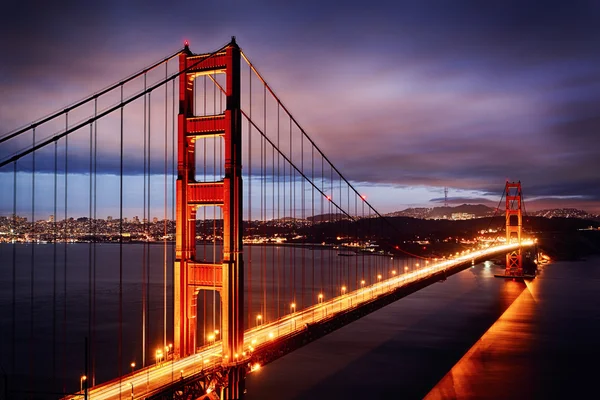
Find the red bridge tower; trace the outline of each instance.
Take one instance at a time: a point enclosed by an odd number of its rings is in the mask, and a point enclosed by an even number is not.
[[[178,145],[178,173],[176,189],[176,258],[174,268],[174,352],[176,356],[183,357],[196,353],[197,343],[197,297],[200,290],[217,291],[221,301],[221,312],[220,331],[224,354],[230,362],[235,362],[234,354],[242,354],[243,338],[243,286],[241,136],[240,87],[240,50],[234,39],[223,50],[215,53],[198,55],[192,54],[187,45],[179,57],[180,71],[179,86]],[[223,251],[221,264],[216,259],[214,264],[196,262],[196,209],[202,206],[217,206],[223,209]],[[194,115],[194,81],[196,77],[221,73],[226,74],[226,108],[223,114],[198,117]],[[223,138],[225,176],[222,181],[208,182],[196,182],[195,169],[196,157],[195,146],[196,140],[210,137]],[[232,364],[229,373],[226,399],[239,399],[243,390],[243,369]]]
[[[523,277],[521,244],[522,230],[522,204],[521,183],[520,182],[506,182],[505,190],[506,204],[506,243],[519,243],[519,248],[506,254],[506,265],[505,276],[510,277]]]

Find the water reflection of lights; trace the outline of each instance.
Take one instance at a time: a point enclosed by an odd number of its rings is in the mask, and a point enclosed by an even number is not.
[[[534,343],[534,336],[532,319],[535,311],[535,301],[530,290],[533,283],[505,280],[502,289],[504,297],[508,297],[514,300],[500,317],[424,398],[431,399],[444,398],[443,394],[452,393],[454,398],[482,398],[489,397],[490,393],[505,393],[507,378],[511,385],[518,387],[521,382],[514,382],[521,376],[525,381],[530,374],[526,370],[531,367],[527,364],[528,355]],[[482,371],[495,371],[496,373],[482,373]],[[511,371],[506,374],[501,371]],[[528,382],[522,382],[524,386]]]

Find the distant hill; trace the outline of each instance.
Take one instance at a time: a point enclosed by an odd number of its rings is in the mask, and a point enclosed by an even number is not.
[[[562,208],[558,209],[546,209],[527,213],[531,216],[536,216],[548,218],[575,218],[591,220],[600,220],[600,215],[591,214],[585,211],[577,209],[571,208]]]
[[[413,208],[408,208],[401,211],[397,211],[387,214],[388,217],[408,217],[424,219],[452,219],[452,214],[460,213],[473,215],[476,218],[490,217],[494,215],[496,209],[482,204],[464,204],[454,207]],[[573,218],[600,221],[600,215],[591,214],[582,210],[571,208],[562,208],[558,209],[548,209],[531,212],[526,212],[528,216],[551,218]],[[504,210],[500,209],[496,215],[503,215]]]
[[[460,213],[465,214],[472,214],[476,218],[489,217],[494,215],[495,209],[482,204],[463,204],[458,206],[452,207],[415,208],[410,208],[400,211],[393,212],[385,215],[392,217],[409,217],[425,219],[451,219],[452,215]]]

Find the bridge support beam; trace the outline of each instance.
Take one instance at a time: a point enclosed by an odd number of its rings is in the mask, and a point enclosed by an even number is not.
[[[521,247],[522,233],[522,200],[521,183],[520,182],[506,182],[505,190],[506,208],[506,243],[512,243],[516,242],[519,244],[518,248],[506,254],[506,265],[504,277],[523,277],[522,251]]]
[[[227,363],[235,363],[236,355],[241,355],[243,350],[243,300],[242,197],[240,64],[240,50],[234,39],[223,51],[208,55],[193,55],[187,46],[179,56],[180,70],[178,130],[178,173],[176,191],[176,259],[174,267],[174,351],[176,356],[183,357],[196,353],[197,321],[196,298],[200,288],[207,290],[212,286],[221,293],[221,338],[223,346],[223,355]],[[201,264],[196,261],[196,209],[200,206],[220,206],[223,212],[223,254],[219,264]],[[224,114],[198,117],[193,114],[194,77],[206,74],[226,74],[226,108]],[[222,137],[224,144],[224,165],[225,175],[222,182],[197,182],[195,174],[196,153],[195,146],[197,138],[208,137]],[[238,399],[243,393],[244,369],[232,366],[230,395],[226,399]],[[220,277],[214,278],[218,272]]]

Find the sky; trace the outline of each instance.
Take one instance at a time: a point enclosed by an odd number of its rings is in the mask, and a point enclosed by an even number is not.
[[[521,181],[529,210],[557,207],[574,207],[600,214],[600,23],[600,3],[596,1],[375,1],[174,1],[65,1],[53,2],[24,0],[4,5],[0,20],[0,136],[100,89],[178,50],[187,39],[193,52],[210,52],[227,43],[232,35],[301,124],[336,167],[364,193],[379,211],[389,212],[410,207],[443,205],[445,186],[451,203],[497,203],[506,181]],[[7,186],[13,175],[0,172],[1,185]],[[10,196],[2,190],[2,202],[10,204]]]

